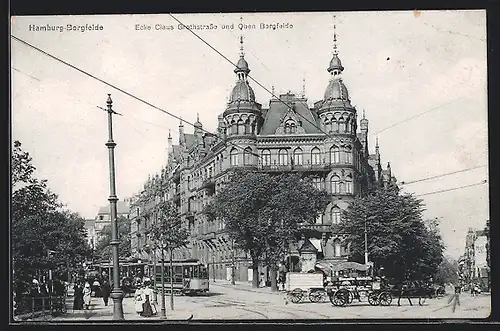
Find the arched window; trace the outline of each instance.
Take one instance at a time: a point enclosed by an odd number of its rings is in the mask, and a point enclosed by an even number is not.
[[[278,155],[279,156],[278,161],[280,165],[288,165],[288,154],[287,150],[283,149],[280,149]]]
[[[243,135],[245,132],[244,124],[242,120],[239,120],[237,124],[238,128],[238,133],[236,134]]]
[[[229,132],[233,135],[237,134],[238,130],[238,127],[236,122],[234,121],[233,120],[231,127],[231,132]]]
[[[311,164],[316,165],[321,163],[320,157],[321,157],[320,151],[319,148],[315,147],[311,150]]]
[[[244,149],[244,165],[251,165],[252,163],[252,149],[249,147],[248,147]]]
[[[336,175],[335,175],[331,177],[331,193],[336,194],[340,193],[340,177]]]
[[[294,151],[293,158],[294,164],[298,165],[302,165],[303,161],[303,152],[301,148],[296,148]]]
[[[341,243],[340,239],[336,239],[333,241],[334,251],[334,256],[336,257],[340,257],[341,255]]]
[[[350,131],[350,120],[352,119],[348,118],[345,123],[345,132],[349,133]]]
[[[338,132],[339,128],[338,122],[334,119],[333,118],[331,122],[332,124],[332,132]]]
[[[290,127],[288,123],[286,123],[284,127],[284,133],[286,134],[291,133]]]
[[[347,164],[351,164],[352,162],[352,149],[350,145],[347,145],[343,147],[343,155],[344,153],[343,161]]]
[[[345,128],[345,122],[343,118],[340,118],[338,122],[338,132],[344,132]]]
[[[263,166],[267,166],[271,164],[271,154],[269,150],[268,149],[266,149],[261,152],[262,157],[262,164]]]
[[[346,193],[348,194],[352,194],[353,192],[353,187],[352,176],[350,175],[349,174],[346,178],[345,185]]]
[[[339,163],[340,161],[340,151],[338,146],[334,145],[330,150],[330,162],[333,164]]]
[[[295,123],[292,123],[291,126],[291,133],[294,134],[298,131],[297,130]]]
[[[339,207],[335,206],[331,208],[331,218],[332,224],[339,224],[341,219],[341,211]]]
[[[231,166],[235,166],[238,165],[238,152],[236,148],[233,148],[230,153],[230,162]]]

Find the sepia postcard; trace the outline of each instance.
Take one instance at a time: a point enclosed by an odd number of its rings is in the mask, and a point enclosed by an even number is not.
[[[154,322],[281,321],[410,320],[487,319],[491,312],[489,204],[486,10],[418,10],[412,11],[161,14],[30,16],[11,16],[11,158],[12,180],[11,211],[11,321],[15,323],[44,322],[98,323],[106,321]]]

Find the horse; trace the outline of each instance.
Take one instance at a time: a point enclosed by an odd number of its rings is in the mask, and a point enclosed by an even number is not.
[[[433,296],[434,290],[426,286],[417,281],[411,282],[413,281],[406,281],[394,287],[394,293],[398,298],[398,307],[402,304],[400,303],[401,298],[407,298],[411,306],[413,306],[413,301],[412,303],[411,298],[417,299],[418,297],[419,301],[418,302],[421,307],[427,298],[432,298]]]

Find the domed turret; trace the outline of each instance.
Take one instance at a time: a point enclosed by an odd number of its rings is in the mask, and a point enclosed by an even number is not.
[[[194,124],[194,128],[198,129],[202,129],[202,124],[199,120],[199,113],[197,113],[197,120]]]
[[[343,68],[340,58],[339,59],[338,54],[335,53],[332,58],[331,60],[328,68],[327,71],[331,73],[335,71],[341,72],[344,70],[344,66]]]
[[[232,91],[229,99],[229,103],[240,101],[247,101],[254,102],[255,100],[255,94],[253,90],[249,85],[247,81],[238,81]]]
[[[240,58],[237,63],[237,68],[235,68],[234,72],[236,73],[241,72],[245,72],[247,75],[250,71],[248,64],[243,55],[240,55]]]
[[[324,96],[324,100],[338,100],[349,101],[349,97],[347,88],[346,87],[343,83],[341,79],[331,79],[325,91]]]

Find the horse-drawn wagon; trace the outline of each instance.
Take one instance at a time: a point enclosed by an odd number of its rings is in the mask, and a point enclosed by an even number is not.
[[[322,273],[311,273],[289,272],[286,276],[286,282],[285,287],[289,300],[294,303],[299,303],[306,295],[311,302],[319,302],[323,301],[326,297],[326,292],[324,286],[324,277]]]

